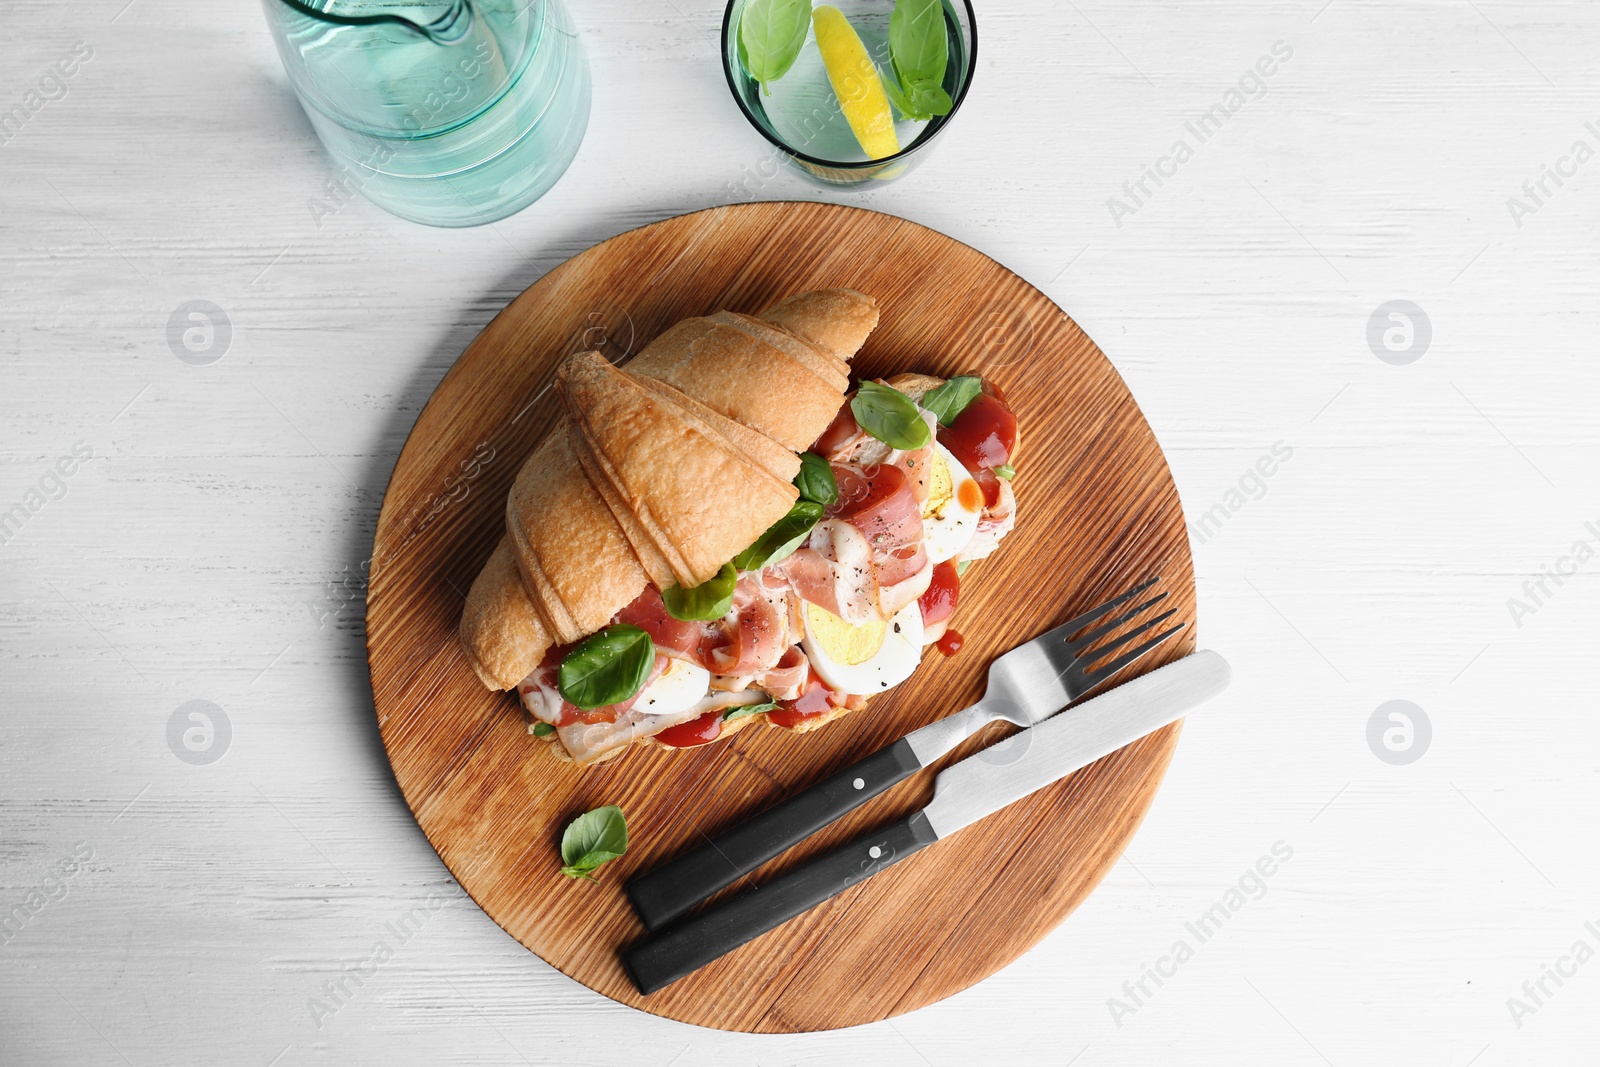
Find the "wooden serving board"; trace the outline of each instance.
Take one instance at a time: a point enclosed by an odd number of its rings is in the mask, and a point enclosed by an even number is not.
[[[650,998],[637,995],[617,954],[644,934],[622,891],[624,881],[852,760],[980,697],[986,664],[997,654],[1149,576],[1161,575],[1187,631],[1139,667],[1146,670],[1193,650],[1194,586],[1182,510],[1161,450],[1122,380],[1092,341],[1046,296],[977,251],[927,228],[884,214],[818,203],[755,203],[694,212],[619,235],[569,260],[522,293],[468,347],[421,413],[396,466],[377,525],[367,617],[371,681],[383,740],[400,786],[421,827],[463,887],[510,934],[556,968],[611,999],[704,1027],[763,1032],[811,1031],[878,1021],[954,994],[1005,966],[1059,924],[1100,881],[1140,824],[1176,745],[1177,726],[1150,736],[924,851]],[[505,495],[517,469],[558,414],[552,372],[566,354],[593,347],[618,361],[679,319],[724,308],[754,313],[794,291],[849,286],[876,297],[883,320],[853,364],[858,375],[978,372],[999,382],[1019,417],[1018,524],[997,553],[969,570],[954,621],[967,646],[951,659],[931,651],[915,676],[853,715],[808,736],[763,726],[721,743],[678,752],[641,748],[587,771],[558,762],[526,734],[514,694],[487,692],[459,652],[455,633],[466,590],[502,533]],[[562,827],[578,813],[612,802],[626,811],[631,847],[591,885],[557,873]],[[932,795],[930,769],[755,873],[756,883],[920,806]],[[1003,724],[990,727],[951,758],[1002,737]]]

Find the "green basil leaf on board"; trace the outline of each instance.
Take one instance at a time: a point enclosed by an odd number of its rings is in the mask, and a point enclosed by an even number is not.
[[[907,450],[922,448],[929,444],[932,436],[916,405],[909,397],[895,389],[875,382],[866,381],[861,383],[851,403],[851,410],[859,426],[872,436],[896,449]]]
[[[992,469],[998,478],[1009,480],[1015,477],[1015,468],[1009,464],[1003,464]]]
[[[958,577],[964,577],[967,570],[972,564],[973,560],[960,560],[956,565]]]
[[[982,388],[982,378],[969,375],[962,375],[948,380],[923,396],[921,403],[924,408],[933,413],[942,425],[950,426],[980,392]]]
[[[546,737],[556,733],[555,727],[549,723],[540,721],[534,724],[531,731],[534,737]]]
[[[558,687],[563,697],[576,706],[585,710],[617,703],[632,697],[644,686],[654,664],[655,650],[648,633],[635,626],[620,624],[608,627],[585,639],[566,654],[561,663],[558,674]]]
[[[794,481],[802,499],[815,502],[825,507],[836,503],[839,495],[836,478],[828,461],[815,453],[807,452],[801,454],[801,468]]]
[[[700,585],[687,589],[675,584],[662,591],[664,605],[669,615],[679,620],[714,620],[726,615],[731,607],[737,578],[737,570],[731,562],[723,566],[715,576]]]
[[[739,34],[740,58],[749,76],[760,84],[764,94],[770,94],[770,84],[788,72],[801,51],[811,24],[811,0],[749,0],[740,15]]]
[[[576,817],[565,829],[561,843],[562,873],[575,878],[585,878],[594,882],[592,872],[602,864],[625,854],[628,843],[625,818],[620,808],[610,804]]]
[[[797,500],[786,515],[771,526],[755,543],[735,557],[731,564],[738,570],[758,570],[787,556],[801,546],[823,515],[823,506],[815,501]]]
[[[728,708],[724,713],[722,717],[725,722],[777,709],[777,702],[769,701],[757,704],[736,705]]]

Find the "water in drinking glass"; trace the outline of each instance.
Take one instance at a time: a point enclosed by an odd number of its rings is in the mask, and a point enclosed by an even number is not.
[[[813,176],[835,185],[895,177],[905,170],[906,154],[932,137],[952,114],[969,82],[975,40],[968,3],[959,10],[948,0],[842,0],[813,6],[810,0],[732,0],[724,27],[725,60],[731,88],[752,122]]]

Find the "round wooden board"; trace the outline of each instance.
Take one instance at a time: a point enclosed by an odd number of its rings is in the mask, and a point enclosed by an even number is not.
[[[561,971],[610,998],[664,1016],[709,1027],[758,1032],[813,1031],[878,1021],[946,997],[988,976],[1039,941],[1088,895],[1131,839],[1176,746],[1176,725],[1150,736],[916,855],[657,994],[641,998],[618,963],[618,951],[644,934],[621,889],[628,878],[914,728],[977,700],[992,657],[1149,576],[1160,575],[1187,632],[1138,666],[1146,670],[1191,651],[1195,605],[1191,562],[1181,506],[1159,447],[1122,380],[1090,339],[1046,296],[984,255],[942,234],[892,216],[829,204],[767,202],[711,209],[655,223],[602,242],[550,272],[509,305],[468,347],[421,413],[394,470],[376,532],[367,617],[370,674],[382,736],[400,786],[422,829],[465,890],[512,936]],[[858,375],[978,372],[1000,383],[1020,418],[1019,521],[999,552],[970,570],[954,622],[968,643],[953,659],[930,653],[915,676],[857,713],[807,736],[769,727],[743,731],[727,742],[679,752],[644,747],[587,771],[558,762],[527,735],[513,694],[487,692],[459,652],[455,633],[466,590],[502,533],[505,495],[516,471],[558,413],[549,382],[564,355],[593,347],[618,360],[679,319],[725,308],[754,313],[796,290],[847,285],[876,297],[883,319],[853,364]],[[631,848],[590,884],[559,875],[557,848],[563,825],[578,813],[613,802],[627,813]],[[757,882],[927,803],[934,778],[926,770],[755,874]],[[953,759],[999,738],[1000,724],[973,738]]]

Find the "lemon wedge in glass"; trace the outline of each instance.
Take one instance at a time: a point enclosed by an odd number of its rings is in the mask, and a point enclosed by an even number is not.
[[[818,47],[830,82],[853,133],[867,155],[874,160],[900,152],[891,107],[875,65],[855,29],[839,9],[824,5],[813,9],[812,18]]]

